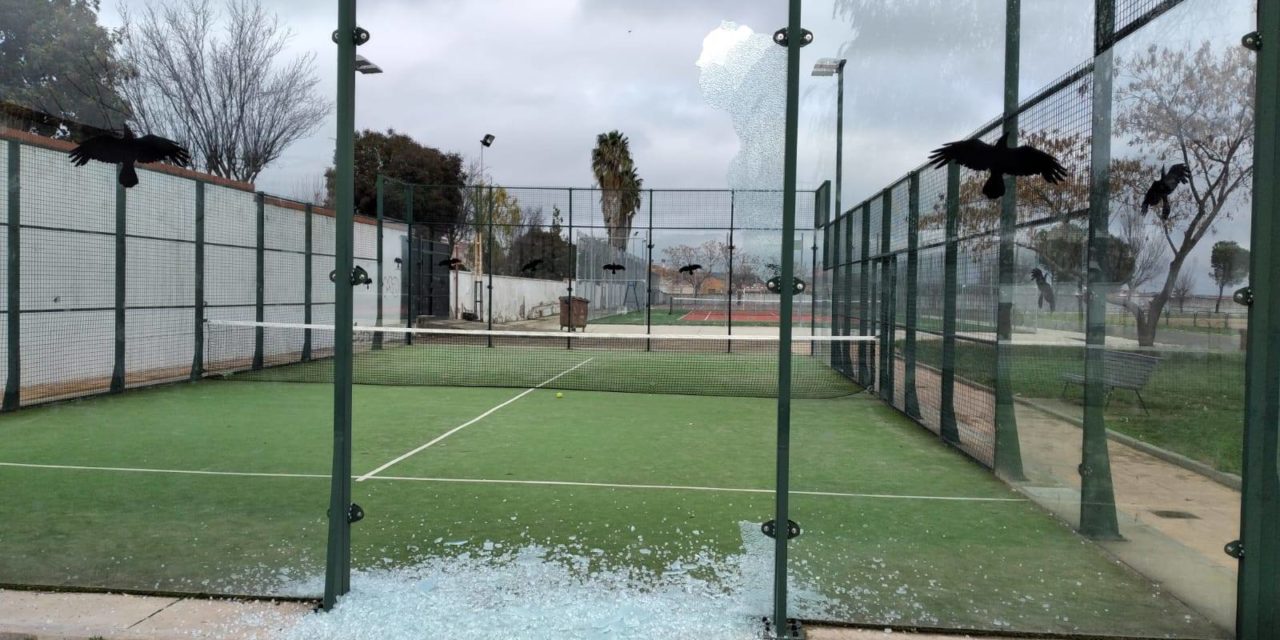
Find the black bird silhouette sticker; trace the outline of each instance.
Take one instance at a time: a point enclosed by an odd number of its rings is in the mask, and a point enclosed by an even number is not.
[[[447,267],[452,270],[459,270],[462,265],[462,260],[457,258],[453,258],[449,259],[438,261],[438,266]]]
[[[702,265],[694,263],[696,264],[689,264],[681,267],[677,270],[680,273],[692,275],[696,270],[702,269]]]
[[[543,259],[540,258],[529,261],[521,267],[521,271],[525,273],[533,272],[543,263]]]
[[[69,153],[69,158],[76,167],[83,166],[91,160],[121,165],[118,182],[127,189],[138,184],[138,178],[135,168],[135,163],[145,163],[165,161],[183,167],[188,166],[190,162],[189,152],[174,141],[155,135],[147,135],[137,138],[126,126],[123,135],[105,134],[87,139]]]
[[[603,265],[603,269],[610,272],[611,274],[615,274],[619,271],[625,271],[625,266],[619,264],[613,263]]]
[[[976,139],[949,142],[930,153],[929,160],[933,167],[942,168],[952,160],[967,168],[977,171],[990,171],[990,176],[983,186],[982,193],[988,198],[994,200],[1003,196],[1005,192],[1003,179],[1005,175],[1022,176],[1039,175],[1052,185],[1062,181],[1067,175],[1066,169],[1051,155],[1028,145],[1011,148],[1007,147],[1007,133],[993,146]]]
[[[1040,268],[1032,268],[1030,276],[1034,280],[1039,291],[1038,308],[1042,309],[1047,302],[1051,313],[1055,310],[1056,304],[1056,300],[1054,291],[1051,285],[1047,280],[1046,274]]]
[[[1160,216],[1163,220],[1167,220],[1170,214],[1169,197],[1179,184],[1184,184],[1190,181],[1191,173],[1186,164],[1180,163],[1174,165],[1167,170],[1162,166],[1161,177],[1153,182],[1145,194],[1140,211],[1145,216],[1150,206],[1161,205]]]

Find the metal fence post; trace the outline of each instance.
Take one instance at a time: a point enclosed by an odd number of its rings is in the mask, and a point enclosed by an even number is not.
[[[904,370],[903,382],[904,388],[904,413],[918,420],[921,416],[916,385],[916,354],[917,340],[916,329],[917,321],[919,216],[920,196],[920,172],[910,173],[908,189],[907,264],[907,280],[905,288],[905,319]]]
[[[334,278],[335,296],[333,456],[330,503],[328,512],[329,530],[323,607],[327,610],[335,605],[338,597],[350,590],[350,521],[348,516],[351,503],[352,367],[352,287],[349,280],[353,265],[354,151],[354,85],[356,0],[338,0],[337,51],[337,134],[335,158],[335,216],[336,232],[335,267],[340,277]]]
[[[879,359],[880,367],[878,389],[880,397],[892,405],[894,396],[894,339],[897,331],[892,321],[893,316],[892,308],[895,304],[893,286],[894,276],[891,272],[894,261],[888,257],[890,249],[892,225],[892,186],[884,190],[881,201],[881,234],[879,251],[882,257],[878,261],[882,265],[880,283],[880,314]]]
[[[313,296],[312,290],[313,286],[313,213],[312,204],[304,204],[304,323],[309,326],[313,320],[312,310]],[[312,357],[312,330],[308,327],[304,332],[304,338],[302,352],[302,361],[310,361]]]
[[[1113,51],[1110,45],[1115,17],[1113,0],[1097,0],[1096,15],[1098,40],[1093,71],[1093,104],[1088,252],[1085,375],[1082,461],[1079,470],[1081,477],[1080,533],[1095,539],[1120,539],[1110,466],[1104,410],[1106,391],[1103,385],[1103,358],[1106,334],[1106,294],[1110,286],[1111,274],[1103,271],[1107,262],[1105,255],[1109,248],[1109,184],[1113,67]]]
[[[653,229],[654,225],[653,210],[653,190],[649,189],[649,220],[646,245],[647,253],[646,290],[647,294],[645,314],[646,334],[646,351],[650,351],[652,346],[650,336],[652,331],[651,316],[653,297]]]
[[[959,444],[960,440],[955,413],[955,367],[956,311],[958,283],[957,269],[960,166],[953,162],[948,165],[946,204],[943,304],[942,368],[941,383],[940,434],[944,440],[953,444]]]
[[[255,320],[259,323],[264,322],[265,258],[264,254],[265,236],[265,195],[262,191],[255,194],[256,210],[256,246],[255,251],[256,277]],[[256,370],[263,368],[264,352],[264,329],[260,325],[255,327],[254,351],[252,368]]]
[[[1274,337],[1280,328],[1280,287],[1276,277],[1280,270],[1280,220],[1274,215],[1280,208],[1277,186],[1280,182],[1280,123],[1277,118],[1280,113],[1280,48],[1269,45],[1258,51],[1256,74],[1256,118],[1251,243],[1251,273],[1249,286],[1253,293],[1253,303],[1249,306],[1246,359],[1245,410],[1241,538],[1245,554],[1241,561],[1238,580],[1236,637],[1272,640],[1280,636],[1280,470],[1278,466],[1280,413],[1280,343]],[[1263,43],[1280,43],[1280,8],[1273,2],[1258,2],[1258,23],[1260,38]]]
[[[21,179],[21,144],[11,139],[7,144],[7,292],[6,309],[7,345],[7,373],[2,410],[10,411],[20,407],[21,371],[21,280],[20,276],[21,256]]]
[[[1007,480],[1019,481],[1024,479],[1013,394],[1012,366],[1014,355],[1012,340],[1012,314],[1014,287],[1015,251],[1015,238],[1017,219],[1017,179],[1012,176],[1005,176],[1005,192],[1001,204],[998,253],[998,291],[996,348],[994,472]],[[1007,136],[1008,147],[1016,147],[1018,135],[1018,112],[1020,24],[1020,0],[1006,0],[1006,23],[1003,133]]]
[[[383,246],[384,238],[384,178],[380,173],[376,179],[376,302],[376,316],[375,325],[379,328],[383,327],[384,273],[384,250]],[[372,343],[372,350],[381,350],[383,346],[383,333],[379,330],[374,333]]]
[[[414,219],[414,184],[403,184],[405,203],[404,216],[407,227],[407,237],[408,253],[405,279],[407,283],[408,298],[405,304],[407,328],[413,328],[416,318],[416,306],[417,294],[415,287],[416,266],[418,265],[419,258],[415,240]],[[405,337],[406,345],[413,345],[413,332],[408,332]],[[434,272],[434,265],[428,265],[429,274]],[[450,286],[456,286],[452,281]]]
[[[114,320],[115,331],[114,342],[114,360],[113,371],[110,383],[110,391],[115,394],[125,390],[126,342],[126,270],[127,198],[125,188],[117,183],[115,203],[115,287]]]
[[[568,188],[568,210],[567,225],[569,240],[569,245],[571,264],[567,287],[568,305],[568,327],[571,334],[574,330],[574,313],[573,286],[578,267],[578,256],[573,234],[573,188]],[[572,338],[566,338],[566,349],[572,349]]]
[[[195,181],[195,214],[194,317],[193,335],[194,339],[193,359],[189,377],[192,382],[202,378],[204,370],[204,348],[205,334],[204,330],[205,298],[204,288],[205,246],[205,182]]]
[[[486,302],[487,324],[487,330],[493,331],[493,264],[492,260],[493,246],[493,235],[494,197],[493,186],[487,187],[488,195],[486,200],[487,216],[487,232],[485,254],[485,268],[487,276],[487,290],[488,298]],[[492,348],[492,334],[486,335],[487,347]]]
[[[867,201],[862,204],[860,213],[861,225],[859,284],[860,288],[859,325],[859,336],[870,336],[871,330],[871,293],[870,268],[873,262],[869,259],[871,255],[870,238],[870,205]],[[859,383],[864,386],[872,386],[874,372],[871,366],[869,350],[866,343],[859,343]]]
[[[727,291],[727,335],[732,335],[733,323],[733,309],[732,305],[733,291],[732,289],[733,273],[734,244],[735,240],[734,232],[736,197],[736,190],[730,190],[729,231],[728,281],[729,285]],[[727,341],[726,346],[726,352],[732,352],[732,341]]]

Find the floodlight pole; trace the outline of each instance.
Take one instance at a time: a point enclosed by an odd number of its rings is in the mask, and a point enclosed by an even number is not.
[[[338,0],[338,27],[334,34],[337,45],[337,117],[335,210],[336,224],[335,269],[338,275],[334,280],[335,300],[333,452],[325,588],[322,607],[331,611],[339,598],[350,590],[350,523],[348,515],[351,506],[352,352],[353,291],[350,280],[353,264],[354,148],[354,104],[356,39],[368,34],[356,28],[356,0]]]
[[[795,201],[797,157],[797,139],[800,48],[806,43],[801,23],[801,0],[790,0],[788,25],[785,31],[787,54],[783,195],[783,224],[781,260],[781,286],[778,368],[776,479],[774,530],[775,543],[774,604],[773,624],[779,640],[792,638],[787,612],[787,573],[789,525],[789,453],[790,441],[792,314],[794,287],[788,286],[794,281]]]

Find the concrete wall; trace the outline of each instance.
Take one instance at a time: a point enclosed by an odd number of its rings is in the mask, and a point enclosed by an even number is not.
[[[567,285],[566,281],[500,276],[493,276],[493,320],[495,324],[553,316],[559,314],[559,297],[567,295]],[[459,316],[454,304],[455,298],[464,312],[477,310],[473,300],[477,285],[482,295],[487,293],[488,276],[481,276],[478,283],[476,274],[464,272],[459,275],[456,299],[451,278],[450,308],[453,317]],[[488,320],[483,302],[479,309],[481,321]]]

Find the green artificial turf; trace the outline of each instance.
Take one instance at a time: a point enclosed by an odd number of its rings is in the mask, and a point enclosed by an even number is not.
[[[29,409],[0,417],[0,463],[313,475],[307,477],[200,475],[0,466],[6,499],[0,502],[0,573],[4,582],[225,593],[315,592],[323,565],[330,463],[332,387],[322,384],[209,380]],[[368,514],[352,531],[354,565],[363,569],[405,566],[426,558],[537,544],[563,547],[586,558],[582,570],[610,567],[657,573],[704,555],[726,559],[743,552],[743,531],[773,516],[776,399],[611,393],[541,389],[532,392],[367,481],[354,483],[354,498]],[[884,405],[865,396],[792,401],[791,442],[792,516],[806,532],[790,545],[798,598],[823,599],[822,615],[844,621],[1107,634],[1215,636],[1209,623],[1100,551],[979,467]],[[353,469],[360,476],[521,394],[511,389],[357,385],[354,390]],[[511,481],[602,483],[650,487],[518,484]],[[311,578],[301,587],[284,588],[283,580]],[[974,498],[966,501],[930,500],[926,497]]]

